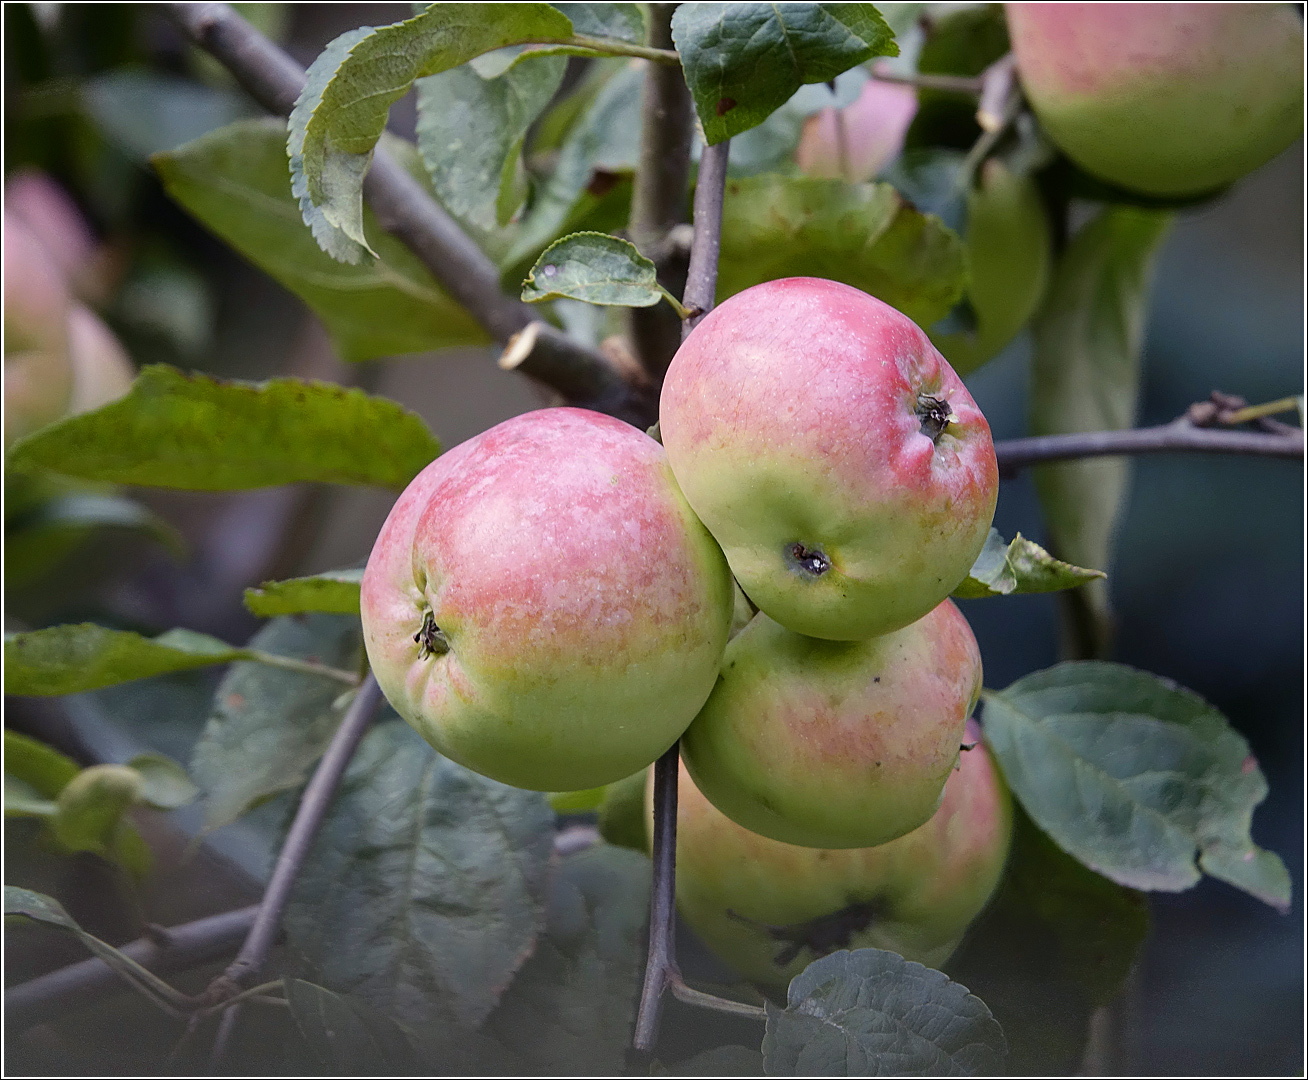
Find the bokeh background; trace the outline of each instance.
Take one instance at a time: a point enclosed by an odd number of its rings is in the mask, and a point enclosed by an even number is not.
[[[1117,1017],[1115,1058],[1125,1074],[1282,1074],[1303,1069],[1304,633],[1304,474],[1300,462],[1174,455],[1137,460],[1110,581],[1119,623],[1115,658],[1174,679],[1215,703],[1250,741],[1272,790],[1254,818],[1254,839],[1284,858],[1296,887],[1293,909],[1285,917],[1229,886],[1207,879],[1183,895],[1153,895],[1154,927]],[[121,278],[105,314],[138,363],[157,361],[242,379],[287,374],[349,382],[395,398],[422,414],[447,448],[507,417],[551,402],[547,393],[496,366],[490,350],[447,352],[348,366],[334,357],[326,335],[300,302],[213,238],[166,198],[147,166],[147,157],[255,109],[216,67],[189,49],[155,12],[128,5],[5,4],[5,170],[37,165],[61,181],[121,261]],[[239,604],[242,588],[270,578],[360,564],[393,497],[383,492],[303,488],[222,495],[140,492],[140,497],[181,530],[188,543],[183,559],[133,537],[97,534],[39,586],[6,590],[6,630],[87,619],[154,633],[177,625],[244,642],[258,626]],[[1302,141],[1214,204],[1182,213],[1160,257],[1146,345],[1142,423],[1165,422],[1217,389],[1258,402],[1304,391],[1304,162]],[[121,760],[152,747],[185,761],[206,715],[215,676],[202,672],[46,703],[12,702],[7,722],[56,742],[83,759]],[[279,801],[212,837],[184,864],[184,847],[198,820],[184,812],[154,823],[163,869],[150,897],[153,918],[167,924],[252,901],[267,864],[269,831],[286,811]],[[1056,599],[1023,597],[965,605],[981,645],[988,686],[999,687],[1058,660]],[[133,911],[89,857],[51,865],[20,830],[7,833],[6,880],[58,894],[87,927],[114,940],[132,936]],[[45,1072],[129,1069],[136,1059],[112,1006],[85,1015],[76,1038],[57,1030],[9,1044],[9,1066]],[[306,65],[333,36],[354,26],[406,17],[406,4],[244,5]],[[999,439],[1026,431],[1029,344],[1022,338],[967,380]],[[1029,475],[1004,479],[995,526],[1005,535],[1043,536]],[[39,951],[15,943],[6,958],[7,983],[79,955],[44,936]],[[412,136],[412,106],[404,101],[391,114],[396,133]]]

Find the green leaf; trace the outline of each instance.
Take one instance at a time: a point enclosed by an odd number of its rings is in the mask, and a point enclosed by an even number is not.
[[[144,994],[155,1003],[170,1011],[185,1009],[189,1003],[188,999],[136,962],[110,945],[82,929],[57,900],[44,894],[10,885],[5,885],[5,915],[25,918],[77,936],[87,948],[136,989]]]
[[[309,481],[375,485],[401,489],[439,453],[439,444],[418,416],[391,400],[333,384],[283,378],[257,383],[221,380],[200,374],[186,375],[164,364],[143,368],[127,396],[97,410],[49,425],[13,446],[7,463],[14,469],[40,468],[90,480],[198,490],[233,490]]]
[[[1159,677],[1118,664],[1093,661],[1061,664],[1018,680],[1002,692],[985,692],[984,732],[1009,785],[1030,816],[1061,848],[1098,873],[1125,886],[1142,890],[1183,891],[1198,882],[1201,869],[1284,911],[1290,903],[1290,877],[1278,857],[1255,846],[1249,834],[1253,810],[1266,797],[1267,784],[1246,742],[1217,710],[1195,694]]]
[[[1019,532],[1011,543],[1005,543],[997,530],[992,528],[982,551],[966,579],[951,595],[966,599],[1015,594],[1050,592],[1075,588],[1089,581],[1105,577],[1102,571],[1080,568],[1056,559],[1038,545],[1024,538]]]
[[[1031,390],[1031,431],[1036,435],[1130,428],[1134,423],[1140,384],[1140,364],[1154,263],[1174,216],[1170,213],[1110,205],[1075,236],[1057,263],[1047,297],[1033,324],[1034,350]],[[1111,568],[1113,538],[1129,480],[1129,457],[1105,457],[1040,466],[1034,473],[1053,554],[1077,565]],[[1075,595],[1083,635],[1095,653],[1105,653],[1112,631],[1107,586],[1099,583]]]
[[[736,1044],[731,1044],[703,1051],[688,1059],[677,1063],[668,1070],[670,1075],[678,1075],[698,1077],[713,1076],[731,1076],[756,1077],[764,1075],[764,1058],[759,1050]]]
[[[213,708],[193,752],[190,771],[204,793],[204,828],[211,831],[235,820],[249,809],[281,792],[299,787],[330,741],[347,707],[339,685],[313,675],[283,670],[256,663],[237,663],[227,672],[215,693]],[[278,618],[264,626],[250,641],[251,648],[348,668],[357,667],[362,639],[357,618],[317,614]]]
[[[763,1052],[768,1075],[874,1076],[885,1075],[996,1075],[1006,1052],[1005,1036],[984,1002],[939,972],[880,949],[841,950],[815,961],[791,981],[784,1011],[768,1002]]]
[[[89,851],[106,855],[112,850],[123,816],[128,809],[140,802],[144,785],[142,775],[128,766],[109,764],[89,766],[78,774],[60,793],[56,801],[56,812],[51,821],[53,832],[61,844],[70,851]]]
[[[43,798],[35,788],[5,770],[3,778],[4,817],[32,817],[49,818],[56,813],[56,804],[52,800]]]
[[[576,123],[572,126],[559,152],[558,162],[514,238],[513,246],[503,259],[502,266],[512,268],[534,257],[562,234],[586,198],[587,188],[597,174],[630,175],[639,161],[640,105],[644,72],[641,64],[626,63],[610,74]],[[598,61],[597,64],[611,64],[615,61]]]
[[[569,18],[544,3],[493,4],[435,3],[413,18],[389,26],[359,28],[334,39],[309,68],[305,86],[290,117],[288,145],[293,191],[318,243],[335,258],[354,264],[371,251],[363,231],[362,184],[391,105],[406,93],[416,79],[447,71],[491,50],[526,42],[567,42],[574,34]]]
[[[354,361],[488,342],[488,336],[472,317],[445,294],[425,266],[398,239],[381,230],[370,210],[364,211],[364,223],[379,257],[361,266],[344,265],[323,252],[305,229],[286,174],[285,125],[272,117],[236,123],[151,160],[168,194],[200,222],[270,276],[301,298],[321,319],[343,360]],[[422,168],[412,152],[396,154],[401,163]],[[386,139],[391,149],[412,148]]]
[[[588,37],[605,38],[637,44],[644,44],[646,40],[646,23],[641,3],[578,3],[552,4],[568,16],[576,33]]]
[[[841,73],[876,56],[893,56],[899,53],[890,29],[872,4],[778,3],[698,3],[681,5],[673,15],[672,32],[708,145],[713,145],[757,125],[788,100],[801,85],[829,81]]]
[[[139,800],[158,810],[173,810],[189,804],[199,795],[199,790],[182,765],[163,754],[151,752],[136,756],[129,761],[128,766],[140,774],[142,783]]]
[[[5,580],[10,584],[32,582],[51,570],[94,531],[106,528],[115,528],[139,533],[160,543],[176,556],[185,554],[185,541],[172,525],[139,503],[120,496],[85,493],[58,496],[45,501],[5,526]]]
[[[1065,1075],[1075,1072],[1083,1054],[1090,1012],[1118,996],[1144,942],[1150,925],[1147,895],[1115,884],[1088,869],[1059,848],[1018,808],[1015,814],[1013,844],[999,889],[947,965],[949,974],[986,1001],[1010,1041],[1009,1072],[1015,1075]]]
[[[156,152],[169,150],[250,113],[251,102],[231,90],[207,86],[192,79],[153,71],[124,68],[100,74],[81,83],[79,94],[83,108],[107,139],[136,162],[144,163]]]
[[[840,281],[872,294],[926,327],[945,315],[963,295],[968,274],[961,239],[935,217],[924,215],[906,203],[891,185],[882,183],[849,183],[836,179],[790,178],[770,174],[727,181],[717,295],[719,301],[759,282],[793,276],[815,276]]]
[[[5,636],[5,694],[48,696],[76,693],[161,674],[227,662],[247,656],[246,652],[206,635],[178,629],[152,639],[130,631],[116,630],[89,623],[61,625]]]
[[[566,857],[551,878],[545,934],[482,1030],[522,1055],[530,1065],[527,1075],[621,1075],[630,1040],[645,961],[645,926],[648,914],[651,867],[649,859],[628,850],[600,844]]]
[[[506,224],[521,205],[526,192],[520,155],[527,130],[556,93],[566,69],[566,59],[560,56],[534,57],[527,51],[499,76],[485,79],[470,64],[421,79],[417,84],[417,142],[440,203],[468,230],[486,233]]]
[[[28,785],[39,795],[47,799],[53,799],[77,775],[81,768],[75,761],[49,746],[24,734],[5,728],[4,733],[4,772]]]
[[[359,596],[363,569],[347,569],[278,581],[268,581],[255,588],[247,588],[244,593],[244,605],[253,615],[267,617],[313,611],[343,614],[357,614],[359,610]]]
[[[543,795],[497,784],[438,755],[407,724],[396,721],[380,724],[363,740],[296,884],[285,920],[288,943],[332,990],[356,994],[402,1023],[429,1025],[432,1017],[451,1013],[463,1025],[478,1025],[495,1005],[511,978],[532,953],[543,918],[554,818]]]
[[[657,283],[655,264],[641,254],[630,242],[600,233],[576,233],[556,241],[543,252],[523,283],[521,300],[532,303],[561,298],[569,298],[597,305],[639,307],[647,307],[658,303],[664,296]]]
[[[285,978],[285,995],[295,1022],[308,1047],[327,1075],[350,1076],[376,1075],[405,1076],[422,1074],[414,1049],[403,1029],[392,1020],[363,1001],[348,995],[341,995],[304,980]]]

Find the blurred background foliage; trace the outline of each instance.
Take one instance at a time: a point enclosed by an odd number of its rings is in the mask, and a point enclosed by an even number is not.
[[[1272,788],[1254,823],[1254,840],[1282,854],[1297,888],[1288,917],[1210,878],[1186,894],[1152,896],[1154,923],[1138,972],[1128,986],[1122,1066],[1127,1074],[1282,1073],[1301,1068],[1303,1005],[1303,472],[1298,462],[1180,455],[1137,460],[1110,586],[1119,622],[1114,658],[1177,680],[1212,701],[1250,741]],[[158,361],[238,379],[293,375],[359,385],[402,402],[422,415],[447,448],[509,416],[550,403],[547,393],[494,364],[495,348],[466,348],[346,365],[306,305],[216,239],[166,196],[147,159],[235,119],[260,113],[218,66],[187,44],[149,5],[5,4],[5,179],[25,168],[40,168],[66,188],[103,243],[111,284],[98,307],[137,365]],[[154,634],[177,625],[245,642],[259,625],[241,604],[242,589],[265,580],[361,564],[393,497],[385,491],[302,487],[226,494],[139,491],[132,494],[180,536],[181,543],[142,542],[138,533],[104,528],[82,533],[31,574],[6,573],[6,630],[88,620]],[[1145,352],[1141,424],[1164,422],[1216,389],[1258,402],[1303,390],[1303,148],[1301,142],[1217,201],[1182,212],[1160,255]],[[195,671],[47,703],[14,701],[9,722],[89,760],[124,760],[150,749],[187,761],[209,710],[217,673]],[[199,810],[136,812],[137,827],[155,850],[158,867],[144,899],[153,920],[168,924],[253,901],[288,800],[283,795],[211,838],[187,861],[183,856]],[[92,855],[51,856],[48,841],[26,820],[6,824],[6,879],[57,895],[86,928],[116,942],[136,935],[138,898]],[[76,1030],[49,1024],[9,1043],[7,1067],[46,1072],[132,1071],[165,1024],[148,1008],[124,996],[81,1016]],[[1000,687],[1059,658],[1056,597],[1023,596],[996,603],[964,602],[985,658],[987,686]],[[306,66],[335,35],[364,23],[381,24],[408,16],[405,4],[249,4],[236,6]],[[1027,433],[1030,342],[1026,334],[966,380],[1000,440]],[[995,526],[1006,536],[1043,537],[1040,510],[1029,474],[1004,479]],[[6,983],[82,957],[76,944],[10,935]],[[681,1031],[689,1054],[703,1025],[714,1025],[703,1046],[734,1040],[722,1022],[669,1001],[665,1029]],[[601,229],[630,192],[625,179],[600,169],[588,178]],[[569,118],[560,110],[539,124],[527,153],[553,162]],[[411,94],[391,111],[391,130],[412,139],[416,114]],[[686,966],[716,974],[685,931]],[[583,85],[593,73],[574,60],[563,86]],[[957,123],[947,110],[922,110],[917,122]],[[258,1022],[246,1024],[241,1038],[253,1046],[261,1036]],[[183,988],[200,988],[213,971],[200,969]],[[8,508],[23,495],[6,484]]]

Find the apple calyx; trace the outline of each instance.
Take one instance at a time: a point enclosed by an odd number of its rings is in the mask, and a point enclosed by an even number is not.
[[[809,548],[801,542],[795,542],[788,547],[787,555],[794,567],[814,577],[820,577],[831,569],[831,561],[819,548]]]
[[[762,923],[742,915],[731,909],[726,910],[727,917],[765,931],[776,943],[786,943],[786,947],[773,958],[776,965],[783,968],[791,964],[806,947],[818,958],[838,949],[848,949],[852,947],[854,935],[862,932],[883,915],[882,906],[875,900],[854,902],[841,909],[807,921],[781,926]]]
[[[958,418],[947,401],[930,395],[923,394],[918,396],[916,413],[921,422],[921,433],[928,436],[934,443],[938,443],[940,437],[951,423],[956,422]]]
[[[419,658],[424,660],[434,655],[442,655],[450,651],[450,644],[443,632],[436,624],[432,611],[428,609],[424,614],[422,624],[418,632],[413,635],[413,640],[419,644]]]

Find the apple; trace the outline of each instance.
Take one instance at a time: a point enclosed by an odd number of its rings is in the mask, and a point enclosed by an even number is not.
[[[720,958],[756,982],[782,987],[813,960],[839,948],[881,947],[934,968],[944,963],[956,947],[969,923],[982,911],[999,882],[1012,836],[1011,797],[979,739],[979,727],[969,720],[965,738],[974,748],[962,753],[959,769],[949,776],[941,806],[926,824],[898,839],[876,847],[830,850],[788,845],[750,832],[720,813],[698,790],[683,764],[679,783],[676,890],[678,907],[685,920]],[[652,811],[652,783],[647,790],[647,805]]]
[[[1181,197],[1206,193],[1234,181],[1288,147],[1303,131],[1303,27],[1292,5],[1215,3],[1023,3],[1005,5],[1011,45],[1025,94],[1051,139],[1086,172],[1121,186],[1152,195]]]
[[[976,185],[968,191],[965,242],[970,274],[968,299],[976,315],[976,330],[947,333],[930,332],[931,340],[959,375],[967,375],[1001,351],[1033,316],[1042,298],[1049,279],[1052,240],[1048,219],[1034,180],[1030,176],[1015,174],[998,158],[990,158],[979,168]]]
[[[117,337],[99,317],[85,305],[75,303],[69,311],[67,328],[70,360],[73,374],[73,388],[67,412],[74,415],[94,410],[126,395],[130,389],[135,373],[131,360]]]
[[[998,472],[989,426],[963,384],[922,330],[896,309],[850,286],[822,279],[792,278],[763,283],[732,296],[708,314],[683,343],[669,367],[660,402],[660,431],[673,472],[691,506],[721,545],[733,572],[752,603],[788,629],[821,639],[861,639],[903,628],[931,611],[965,578],[986,540],[997,498]]]
[[[78,207],[63,187],[45,173],[30,167],[22,167],[6,180],[4,188],[5,209],[21,220],[42,245],[63,278],[79,299],[101,306],[108,300],[117,276],[116,258],[109,248],[100,246]]]
[[[62,416],[68,408],[73,385],[67,325],[71,301],[64,280],[43,246],[22,221],[6,210],[4,214],[3,276],[4,302],[4,433],[6,446]]]
[[[939,807],[946,779],[958,760],[965,724],[981,692],[982,668],[978,646],[966,619],[948,599],[923,618],[898,631],[861,641],[827,641],[792,633],[761,613],[727,646],[718,683],[682,739],[681,754],[700,791],[723,813],[751,831],[785,843],[821,848],[868,847],[896,839],[925,823]]]
[[[906,133],[917,111],[917,96],[914,87],[871,78],[864,85],[858,97],[842,109],[827,107],[806,118],[796,151],[796,163],[804,174],[817,177],[843,179],[852,183],[871,180],[902,151]]]
[[[411,482],[382,526],[361,581],[361,612],[367,655],[390,704],[441,753],[486,776],[523,788],[561,791],[598,787],[642,769],[675,743],[709,695],[717,675],[733,616],[732,580],[722,553],[682,497],[658,442],[616,419],[578,408],[553,408],[521,415],[484,432],[435,460]]]

